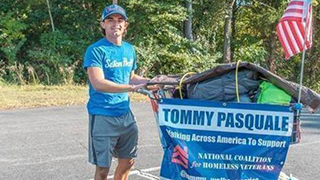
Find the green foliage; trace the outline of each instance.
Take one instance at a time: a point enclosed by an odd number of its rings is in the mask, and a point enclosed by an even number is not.
[[[221,54],[218,53],[214,55],[211,55],[207,53],[200,52],[197,48],[197,44],[192,44],[192,49],[190,50],[186,48],[181,48],[178,50],[173,52],[169,51],[172,49],[165,49],[161,47],[154,44],[149,45],[141,45],[136,47],[140,59],[139,63],[142,73],[152,77],[159,74],[183,74],[189,72],[200,72],[208,69],[213,67],[216,63],[217,59],[221,57]]]
[[[101,12],[106,5],[110,4],[111,0],[107,2],[102,0],[77,0],[71,1],[49,0],[56,32],[52,32],[46,1],[30,0],[26,1],[8,0],[0,0],[0,82],[22,84],[26,83],[47,84],[86,83],[87,76],[82,67],[83,56],[87,47],[102,37],[99,28]],[[187,0],[130,0],[122,1],[118,3],[127,10],[130,25],[125,39],[136,47],[139,64],[139,73],[151,77],[160,74],[181,74],[192,71],[199,72],[210,68],[222,62],[224,35],[224,29],[227,1],[197,0],[192,1],[193,8],[192,12],[187,12],[184,5]],[[237,0],[234,9],[232,44],[234,62],[239,60],[257,63],[267,68],[273,67],[276,73],[294,82],[298,82],[300,69],[300,60],[301,54],[292,58],[288,61],[284,61],[284,53],[277,38],[275,28],[287,5],[288,0]],[[314,37],[312,49],[307,51],[304,81],[305,85],[319,90],[320,86],[318,82],[320,77],[320,38],[316,35],[320,34],[320,11],[319,0],[313,0],[314,14]],[[184,22],[187,18],[188,13],[192,14],[193,22],[192,26],[194,42],[184,38],[183,27]]]
[[[211,67],[216,63],[217,59],[221,57],[221,53],[209,50],[214,49],[215,45],[210,46],[214,48],[208,48],[208,41],[205,42],[198,39],[194,43],[183,37],[182,25],[187,15],[186,9],[183,6],[184,1],[177,1],[155,0],[143,1],[131,0],[124,4],[128,10],[130,26],[129,27],[127,39],[136,46],[141,73],[151,77],[160,74],[171,74],[184,73],[192,71],[202,71]],[[204,36],[202,40],[205,40]]]
[[[7,14],[0,14],[0,58],[3,64],[0,64],[0,68],[3,71],[0,71],[0,76],[5,77],[8,81],[12,81],[23,84],[24,83],[23,76],[23,65],[17,62],[17,56],[21,48],[26,40],[25,36],[22,31],[28,27],[18,19],[13,17],[13,13],[9,13]]]
[[[73,51],[73,44],[67,35],[62,33],[59,31],[54,31],[56,32],[42,34],[40,38],[40,46],[28,51],[28,56],[30,60],[28,61],[28,65],[34,68],[33,72],[37,78],[41,82],[45,84],[68,84],[73,83],[73,76],[75,68],[73,64],[74,60],[74,56],[72,55]]]
[[[260,1],[256,1],[245,3],[239,6],[236,13],[237,18],[236,27],[236,36],[234,40],[235,52],[235,57],[240,58],[247,61],[262,64],[268,68],[268,64],[266,61],[269,57],[271,51],[276,51],[276,49],[270,49],[272,41],[277,41],[276,32],[276,26],[283,13],[283,9],[287,6],[286,1],[266,1],[262,0]],[[280,60],[280,54],[276,56],[276,60]],[[279,48],[279,46],[275,48]]]
[[[225,1],[215,1],[214,3],[210,0],[201,0],[199,1],[193,1],[194,5],[193,6],[194,11],[193,14],[193,24],[194,38],[202,44],[202,48],[207,52],[214,55],[216,53],[222,54],[223,53],[222,49],[223,43],[224,20],[225,14],[224,7],[225,9]],[[217,62],[221,62],[221,58],[220,60]]]
[[[252,62],[258,64],[259,64],[264,61],[267,54],[268,53],[264,47],[261,41],[258,41],[254,43],[250,43],[245,45],[236,43],[239,47],[237,47],[235,52],[234,53],[234,58],[240,60],[248,62]],[[241,41],[244,42],[245,42],[245,40]]]
[[[16,57],[18,52],[24,43],[26,39],[25,40],[25,36],[22,31],[26,28],[26,25],[18,20],[12,17],[12,13],[8,13],[10,14],[3,15],[1,16],[0,23],[0,34],[1,32],[0,39],[1,46],[0,50],[4,53],[4,55],[8,61],[8,64],[11,65],[16,61]]]

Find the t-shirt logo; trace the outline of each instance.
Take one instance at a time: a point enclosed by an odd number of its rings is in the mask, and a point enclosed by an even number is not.
[[[123,58],[123,61],[120,62],[115,60],[107,59],[106,60],[105,68],[117,68],[128,67],[132,67],[133,65],[133,59],[130,59],[129,62],[127,58]]]

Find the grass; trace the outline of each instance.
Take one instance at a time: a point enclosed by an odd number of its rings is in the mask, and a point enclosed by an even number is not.
[[[57,106],[61,106],[82,105],[86,103],[88,98],[88,90],[87,86],[70,85],[54,86],[30,85],[19,86],[17,85],[6,85],[0,84],[0,110],[14,109],[19,108],[29,108],[42,107]],[[135,93],[129,95],[132,101],[147,101],[148,99],[146,96]]]

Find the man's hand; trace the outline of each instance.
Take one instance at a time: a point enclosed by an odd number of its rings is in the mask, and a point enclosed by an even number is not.
[[[146,88],[146,89],[151,91],[155,91],[159,89],[160,89],[160,85],[148,85]]]
[[[147,84],[145,83],[141,83],[143,84],[133,85],[132,84],[133,90],[133,92],[136,92],[140,89],[146,89]]]

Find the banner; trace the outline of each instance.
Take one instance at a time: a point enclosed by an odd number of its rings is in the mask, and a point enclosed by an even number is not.
[[[290,141],[293,125],[293,119],[294,115],[289,106],[285,106],[242,103],[229,103],[189,100],[164,99],[160,102],[157,116],[160,129],[161,142],[164,149],[164,154],[160,174],[161,180],[277,180],[285,161]]]

